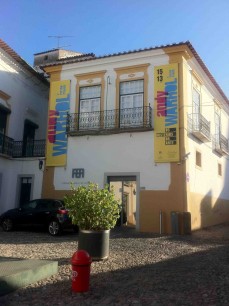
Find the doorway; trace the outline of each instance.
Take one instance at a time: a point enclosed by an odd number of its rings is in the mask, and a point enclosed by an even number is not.
[[[36,124],[27,119],[26,118],[24,125],[23,143],[22,154],[22,156],[27,157],[33,156],[34,145],[35,133],[35,132],[38,127]]]
[[[114,190],[115,196],[115,198],[121,202],[122,206],[122,208],[120,216],[120,220],[118,220],[118,225],[125,225],[133,227],[137,226],[136,225],[136,176],[108,176],[107,178],[110,189],[112,185]]]
[[[32,182],[32,177],[21,177],[20,180],[20,186],[19,203],[19,207],[21,207],[24,203],[28,202],[31,198]]]

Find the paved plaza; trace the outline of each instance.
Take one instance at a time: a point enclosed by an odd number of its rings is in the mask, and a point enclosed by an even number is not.
[[[0,255],[11,258],[53,260],[58,262],[58,273],[50,277],[0,297],[0,305],[5,306],[21,305],[25,306],[58,305],[136,305],[204,305],[208,306],[219,305],[229,305],[229,223],[194,232],[190,235],[182,236],[158,235],[139,233],[129,228],[120,228],[111,231],[110,250],[109,260],[102,262],[93,262],[91,268],[90,291],[82,294],[71,293],[71,269],[70,258],[77,249],[77,235],[70,232],[56,238],[49,236],[46,232],[28,231],[11,232],[7,233],[0,231]]]

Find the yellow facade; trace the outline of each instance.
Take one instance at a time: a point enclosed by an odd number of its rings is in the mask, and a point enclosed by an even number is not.
[[[48,134],[46,148],[46,166],[66,166],[67,150],[67,144],[66,125],[67,115],[69,111],[70,97],[70,80],[65,81],[55,81],[51,82],[50,89],[50,95],[48,117]]]
[[[178,84],[179,80],[178,69],[178,64],[168,64],[170,65],[155,66],[154,69],[154,129],[154,158],[155,162],[177,162],[180,160],[179,143],[179,92]]]

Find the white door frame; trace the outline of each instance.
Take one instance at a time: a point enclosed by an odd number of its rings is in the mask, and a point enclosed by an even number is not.
[[[104,175],[104,187],[108,182],[108,177],[113,176],[123,176],[121,177],[130,176],[135,176],[136,178],[136,230],[139,231],[140,227],[139,213],[140,203],[140,172],[105,172]]]

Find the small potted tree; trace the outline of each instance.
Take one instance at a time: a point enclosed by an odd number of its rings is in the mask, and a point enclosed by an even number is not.
[[[71,193],[64,198],[65,206],[69,211],[69,215],[71,218],[73,224],[79,226],[78,250],[82,249],[87,251],[93,260],[100,260],[107,259],[109,255],[109,247],[110,229],[114,227],[120,215],[121,205],[115,198],[113,189],[109,190],[108,184],[103,189],[99,189],[98,185],[94,183],[89,183],[88,186],[80,186],[77,188],[71,183]]]

